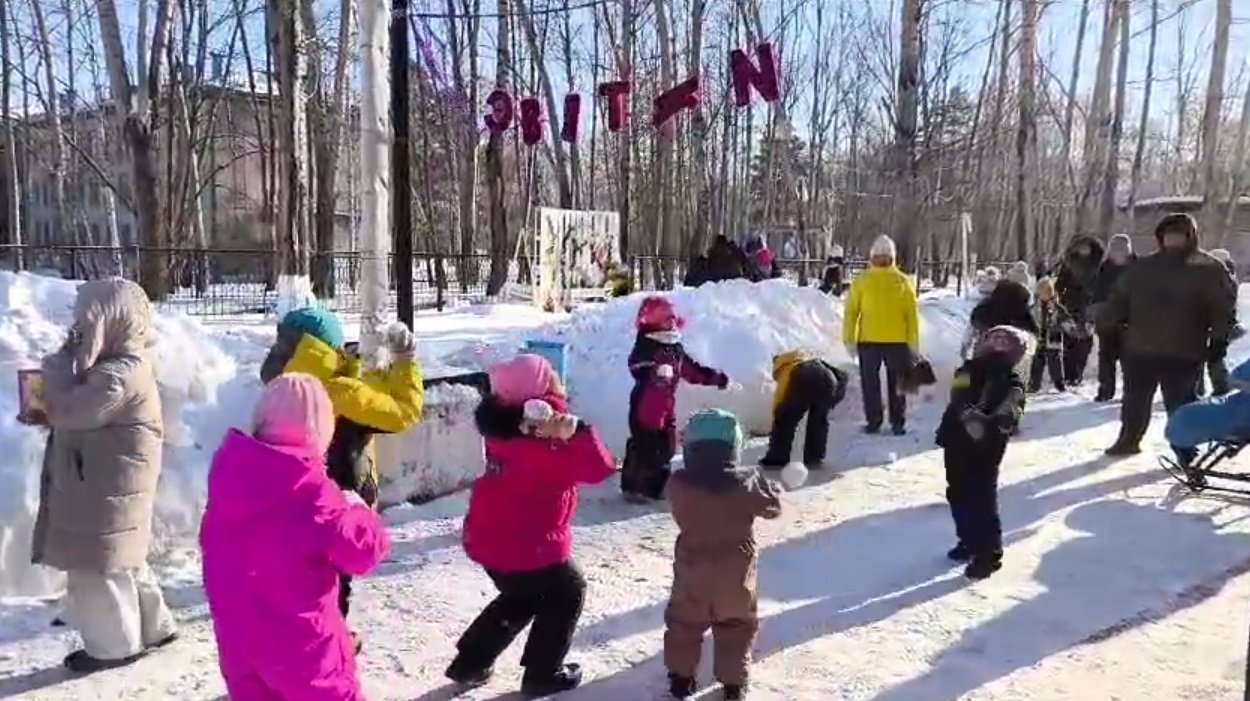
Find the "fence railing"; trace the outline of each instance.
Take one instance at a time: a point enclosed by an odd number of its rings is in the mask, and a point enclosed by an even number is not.
[[[22,246],[0,245],[0,269],[20,269],[72,279],[93,279],[119,275],[142,283],[143,270],[155,262],[168,272],[169,290],[157,305],[196,316],[219,317],[270,313],[278,304],[279,253],[270,250],[113,248],[90,246]],[[502,291],[513,285],[530,285],[532,272],[525,261],[508,260],[496,270],[488,254],[461,255],[417,253],[413,256],[413,297],[418,308],[439,308],[455,303],[487,301],[489,291]],[[338,313],[353,314],[362,311],[357,289],[366,258],[359,252],[327,252],[312,255],[309,267],[315,291],[326,307]],[[688,268],[688,260],[655,256],[633,256],[627,265],[633,290],[664,290],[682,284]],[[824,267],[823,259],[777,259],[783,277],[802,285],[818,284]],[[938,286],[959,284],[960,264],[943,261],[923,261],[917,266],[921,279],[931,280]],[[847,261],[848,278],[864,266],[864,261]],[[394,305],[395,280],[392,274],[390,304]]]
[[[91,246],[7,246],[0,246],[0,269],[20,269],[72,279],[94,279],[116,275],[142,283],[145,263],[151,264],[154,256],[162,269],[168,271],[168,291],[157,305],[199,316],[227,316],[269,313],[278,302],[279,254],[268,250],[118,248]],[[433,308],[460,301],[481,301],[486,298],[492,270],[489,255],[451,256],[419,252],[413,256],[414,301],[419,308]],[[360,252],[328,252],[311,255],[309,270],[317,295],[329,309],[342,313],[359,313],[361,306],[356,290],[366,258]],[[517,282],[522,267],[510,262],[498,274],[502,284]],[[395,280],[391,275],[391,305],[394,301]]]

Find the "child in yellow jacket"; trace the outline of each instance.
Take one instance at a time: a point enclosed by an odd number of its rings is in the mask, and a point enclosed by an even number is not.
[[[400,323],[388,330],[386,342],[392,360],[388,368],[374,372],[363,372],[361,359],[346,341],[339,321],[333,313],[316,307],[289,312],[279,324],[277,338],[261,366],[261,378],[266,383],[284,373],[303,373],[320,379],[330,397],[336,420],[332,441],[327,453],[328,475],[341,487],[358,493],[368,505],[377,507],[379,482],[373,450],[373,435],[404,432],[420,421],[423,410],[423,379],[416,355],[416,341],[411,331]],[[348,615],[352,580],[344,574],[340,582],[339,604],[344,616]]]

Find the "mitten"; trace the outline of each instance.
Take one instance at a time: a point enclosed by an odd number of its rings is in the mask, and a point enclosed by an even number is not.
[[[544,438],[566,441],[572,438],[579,425],[579,419],[575,416],[568,414],[559,414],[553,416],[537,428],[534,435]]]
[[[393,361],[411,361],[415,359],[417,345],[415,336],[409,328],[402,322],[396,322],[389,327],[386,334],[386,344]]]
[[[538,429],[551,420],[555,414],[554,410],[549,403],[541,399],[531,399],[524,402],[522,415],[521,432],[525,434],[536,433]]]
[[[724,390],[728,388],[730,383],[728,376],[722,372],[717,375],[716,387],[721,390]]]
[[[661,379],[668,380],[672,379],[674,376],[674,368],[668,364],[661,364],[656,367],[655,372],[656,376]]]
[[[986,436],[986,424],[987,417],[975,408],[971,408],[963,411],[960,417],[966,432],[971,439],[979,442]]]

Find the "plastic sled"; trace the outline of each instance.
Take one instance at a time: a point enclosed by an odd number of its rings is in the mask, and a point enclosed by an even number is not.
[[[1250,474],[1229,472],[1216,468],[1226,461],[1237,456],[1250,442],[1250,438],[1238,437],[1239,438],[1215,441],[1198,448],[1194,458],[1187,462],[1171,456],[1162,456],[1158,458],[1160,465],[1174,478],[1195,493],[1200,493],[1209,490],[1230,493],[1250,495]]]

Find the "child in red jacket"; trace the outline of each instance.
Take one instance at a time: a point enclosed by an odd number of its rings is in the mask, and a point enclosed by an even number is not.
[[[676,394],[680,381],[726,389],[729,381],[725,373],[700,365],[687,354],[681,343],[681,328],[685,325],[666,298],[651,295],[642,301],[636,320],[637,337],[628,362],[635,383],[629,399],[629,417],[630,437],[627,442],[620,487],[627,500],[637,502],[662,499],[677,439],[676,422]]]
[[[522,694],[543,696],[575,688],[582,681],[580,666],[564,663],[581,612],[586,585],[581,573],[572,560],[572,520],[577,510],[579,485],[601,483],[615,472],[615,462],[595,430],[569,413],[564,391],[551,365],[540,356],[524,354],[489,370],[490,393],[478,408],[475,419],[486,443],[487,473],[474,483],[464,524],[464,545],[467,555],[484,569],[500,592],[457,641],[458,654],[445,673],[454,683],[478,687],[490,679],[496,659],[528,624],[533,623],[521,661],[523,667]]]

